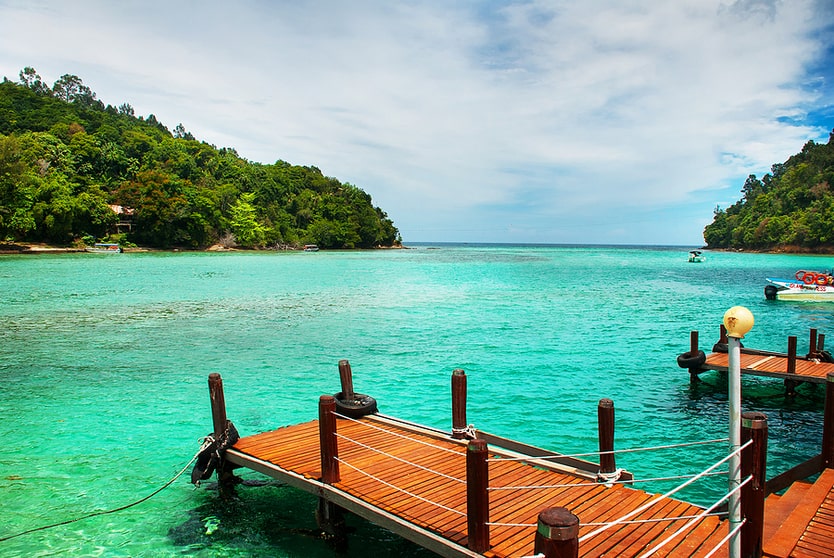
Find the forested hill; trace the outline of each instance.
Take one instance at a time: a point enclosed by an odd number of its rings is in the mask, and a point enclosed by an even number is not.
[[[219,148],[197,140],[180,124],[171,132],[153,116],[136,117],[130,104],[104,105],[79,77],[65,74],[50,89],[32,68],[25,68],[18,83],[5,79],[0,85],[0,242],[43,242],[62,245],[103,239],[152,247],[204,248],[214,244],[256,248],[313,244],[334,249],[399,245],[400,233],[382,209],[373,206],[371,196],[357,187],[323,175],[318,168],[292,165],[280,160],[270,166],[241,159],[233,148]]]
[[[834,130],[827,144],[820,144],[810,141],[795,155],[782,164],[774,164],[770,172],[759,179],[753,174],[748,177],[742,189],[743,199],[726,209],[716,208],[713,222],[704,229],[704,237],[709,248],[725,249],[775,250],[834,253]]]

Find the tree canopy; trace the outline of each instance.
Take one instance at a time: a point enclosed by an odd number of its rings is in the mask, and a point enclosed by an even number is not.
[[[771,172],[759,179],[753,174],[747,178],[742,188],[743,198],[726,209],[716,208],[713,222],[705,227],[704,236],[708,248],[826,252],[834,252],[834,134],[833,130],[826,145],[808,141],[799,153],[790,157],[785,163],[772,165]]]
[[[172,133],[153,115],[136,117],[132,105],[107,106],[75,75],[63,75],[49,88],[33,68],[21,70],[18,83],[5,79],[0,85],[0,241],[43,242],[66,245],[83,238],[119,240],[154,247],[202,248],[220,242],[253,248],[313,244],[328,248],[364,248],[400,244],[400,233],[383,210],[373,205],[371,196],[356,186],[323,175],[319,168],[293,165],[281,160],[269,165],[244,160],[233,148],[219,148],[196,139],[180,122]],[[125,217],[114,210],[115,205],[127,209],[131,220],[129,232],[116,226]]]

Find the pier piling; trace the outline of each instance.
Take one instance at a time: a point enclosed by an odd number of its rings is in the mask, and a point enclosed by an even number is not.
[[[213,426],[213,434],[215,442],[219,446],[224,446],[228,441],[232,427],[227,418],[222,378],[219,373],[209,373],[208,380]],[[222,499],[229,500],[236,498],[235,486],[239,480],[234,476],[232,465],[226,461],[221,451],[220,459],[216,469],[218,484],[218,491]]]
[[[488,446],[486,441],[481,439],[470,440],[467,446],[466,459],[466,475],[468,546],[474,552],[483,553],[489,549],[489,498],[488,487],[489,483],[488,470]]]
[[[603,398],[598,402],[598,429],[600,460],[600,468],[598,478],[601,481],[605,481],[616,480],[616,460],[614,452],[614,404],[611,399]]]
[[[829,373],[826,378],[826,391],[824,407],[822,447],[822,459],[824,468],[834,468],[834,373]]]
[[[321,470],[322,475],[321,481],[327,484],[332,484],[340,480],[340,475],[338,457],[338,447],[336,434],[335,397],[328,395],[321,395],[319,402],[319,427]]]
[[[796,336],[789,336],[788,339],[787,366],[787,373],[796,375],[797,344],[797,340]],[[786,395],[792,397],[796,395],[796,389],[798,382],[785,378],[784,383],[786,390]]]
[[[766,415],[759,412],[746,412],[742,414],[741,427],[741,441],[743,445],[752,439],[752,444],[743,450],[741,456],[741,472],[742,478],[751,477],[751,481],[741,488],[742,517],[746,520],[741,530],[741,557],[746,558],[760,558],[762,554],[764,523],[764,507],[766,492],[766,461],[768,428]]]
[[[321,481],[329,485],[340,481],[340,474],[338,456],[338,441],[336,435],[335,397],[328,395],[321,395],[319,402],[319,431],[321,474]],[[337,548],[343,549],[347,543],[347,533],[343,509],[334,503],[320,496],[316,513],[317,524],[324,533],[329,536]],[[347,364],[348,378],[350,373],[349,364],[344,360],[339,363],[340,374],[343,368],[342,363]]]
[[[579,544],[578,540],[579,528],[579,518],[564,507],[555,507],[539,512],[537,530],[535,536],[534,553],[545,558],[578,558]]]
[[[467,388],[467,378],[463,369],[455,369],[452,374],[451,382],[452,398],[452,438],[457,439],[465,439],[469,437],[467,431],[467,416],[466,412]]]
[[[698,354],[699,348],[699,332],[696,330],[692,330],[690,333],[690,354],[694,355]],[[699,368],[690,368],[689,370],[691,383],[697,383],[698,379]]]
[[[343,400],[350,401],[354,399],[354,393],[351,367],[348,360],[340,360],[338,364],[340,378],[342,398]]]

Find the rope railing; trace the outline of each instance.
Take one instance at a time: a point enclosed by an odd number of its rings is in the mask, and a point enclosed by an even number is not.
[[[386,429],[366,421],[362,421],[334,412],[333,414],[339,418],[382,432],[389,434],[393,436],[436,449],[457,455],[461,455],[462,451],[446,447],[437,445],[396,432],[392,430]]]
[[[697,475],[688,480],[662,495],[655,498],[618,519],[608,523],[579,538],[580,543],[600,534],[610,528],[620,524],[646,510],[657,503],[666,499],[698,480],[704,477],[718,467],[731,459],[736,455],[740,455],[741,451],[750,446],[753,441],[749,441]]]
[[[530,485],[489,487],[488,491],[515,490],[552,489],[561,488],[584,487],[599,486],[600,482],[592,482],[588,483],[570,483],[546,485]],[[692,478],[696,474],[648,478],[640,479],[622,480],[606,482],[606,484],[628,484],[669,481],[674,480],[678,480]],[[718,476],[727,475],[730,471],[718,471],[709,473],[702,476]]]
[[[600,451],[571,454],[555,454],[539,456],[505,457],[490,458],[488,461],[524,461],[532,459],[544,460],[557,459],[586,457],[624,453],[676,449],[693,446],[729,442],[728,438],[717,439],[685,443],[639,448],[616,449],[608,451]]]
[[[624,521],[619,524],[624,525],[629,525],[653,523],[670,522],[682,520],[697,519],[701,519],[705,517],[720,517],[726,514],[722,513],[711,513],[705,514],[679,516],[667,516],[663,517]],[[517,527],[522,528],[537,527],[538,523],[514,523],[490,522],[487,524],[491,526],[510,527]],[[581,524],[581,527],[604,526],[608,522],[590,522]]]
[[[392,484],[376,476],[353,465],[346,461],[339,458],[334,458],[340,463],[345,465],[358,473],[366,476],[388,487],[424,502],[450,512],[466,517],[466,513],[433,501],[417,494]]]
[[[356,472],[385,486],[395,491],[443,510],[465,517],[468,513],[450,507],[397,485],[356,465],[345,459],[334,455],[332,459]],[[455,482],[466,486],[467,481],[439,471],[407,459],[394,455],[388,451],[374,447],[342,433],[334,431],[333,435],[339,439],[368,451],[373,452],[406,465]],[[395,437],[426,446],[435,449],[449,452],[460,458],[464,457],[464,453],[437,444],[433,444],[383,427],[349,417],[336,412],[331,413],[337,417]]]
[[[360,447],[387,457],[416,468],[433,474],[465,485],[467,481],[432,469],[402,458],[360,442],[342,434],[336,433],[336,437],[343,439]]]
[[[746,519],[744,519],[734,528],[718,543],[708,552],[704,558],[710,558],[718,552],[731,539],[738,534],[741,529],[746,523]]]
[[[706,514],[710,513],[727,500],[734,494],[740,491],[743,486],[752,481],[752,477],[749,476],[733,489],[723,496],[701,514],[688,522],[641,556],[640,558],[650,558],[659,550],[693,525],[699,520],[705,518]]]

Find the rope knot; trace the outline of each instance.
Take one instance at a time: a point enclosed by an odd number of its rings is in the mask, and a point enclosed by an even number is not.
[[[476,430],[473,424],[469,424],[469,425],[463,428],[452,428],[452,434],[457,435],[463,434],[466,438],[471,440],[476,438]]]
[[[618,468],[614,471],[609,473],[605,473],[601,471],[597,473],[597,482],[602,483],[609,488],[618,480],[623,472],[623,468]]]

